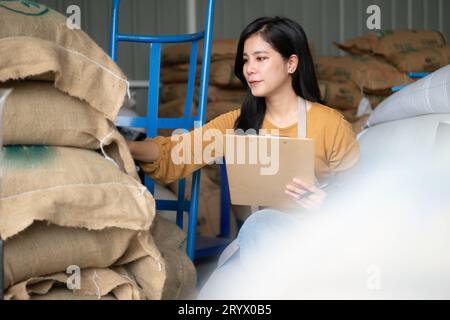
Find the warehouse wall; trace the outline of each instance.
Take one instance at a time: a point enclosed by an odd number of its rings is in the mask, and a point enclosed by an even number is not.
[[[265,15],[282,15],[295,19],[303,26],[317,53],[323,55],[337,55],[341,53],[331,45],[333,41],[342,41],[351,37],[366,33],[367,6],[377,4],[381,9],[382,29],[407,28],[441,30],[450,40],[450,1],[446,0],[216,0],[214,38],[238,38],[241,31],[248,23],[257,17]],[[126,33],[173,34],[185,33],[187,29],[186,0],[122,0],[119,31]],[[107,51],[109,40],[109,29],[111,6],[112,0],[36,0],[64,13],[70,4],[80,5],[82,13],[82,28],[86,31]],[[148,79],[148,46],[142,44],[134,45],[121,43],[118,49],[119,64],[130,79]],[[206,0],[197,0],[197,23],[199,31],[203,23]]]

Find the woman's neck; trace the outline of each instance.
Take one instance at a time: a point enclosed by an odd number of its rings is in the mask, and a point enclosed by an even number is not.
[[[266,98],[266,115],[273,121],[282,123],[290,120],[297,119],[298,107],[299,99],[303,99],[297,96],[293,90],[288,94],[284,94]]]

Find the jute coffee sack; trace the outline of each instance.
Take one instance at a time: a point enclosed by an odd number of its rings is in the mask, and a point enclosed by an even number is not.
[[[343,44],[335,43],[337,47],[351,54],[378,54],[387,57],[393,54],[407,51],[412,49],[437,48],[446,45],[446,38],[442,33],[428,30],[385,30],[383,31],[371,32],[364,35],[347,40]]]
[[[162,50],[162,58],[161,58],[163,65],[186,63],[190,62],[190,56],[191,44],[179,44],[175,45],[169,46]],[[238,41],[234,39],[222,39],[218,40],[214,40],[212,44],[211,55],[211,61],[214,61],[226,59],[234,59],[236,55],[237,45]],[[203,45],[203,41],[200,41],[198,45],[199,47],[197,58],[197,62],[201,63],[202,59]]]
[[[433,72],[440,68],[450,64],[450,46],[449,45],[439,48],[412,49],[401,53],[396,53],[389,56],[389,62],[396,66],[399,70],[407,72]]]
[[[167,272],[163,293],[163,299],[187,299],[192,298],[195,292],[196,280],[196,272],[195,267],[186,254],[186,233],[179,228],[176,224],[159,216],[156,216],[151,231],[154,239],[164,258]]]
[[[368,56],[320,56],[315,59],[315,64],[317,76],[319,80],[339,81],[346,81],[350,80],[360,87],[371,91],[384,90],[400,84],[411,83],[412,81],[406,74],[399,71],[393,66],[386,62],[376,58]]]
[[[221,101],[211,102],[207,103],[206,110],[206,122],[207,122],[224,113],[234,110],[239,109],[241,105],[233,102]],[[159,106],[158,116],[163,118],[166,117],[170,118],[173,117],[181,117],[184,113],[185,103],[184,99],[178,99],[163,104]],[[198,116],[198,109],[196,104],[193,104],[191,114],[191,116]]]
[[[229,89],[217,87],[212,85],[208,85],[208,93],[207,98],[209,102],[224,101],[228,101],[238,103],[242,103],[245,97],[246,93],[245,89]],[[160,101],[163,103],[171,101],[185,98],[187,93],[187,83],[173,83],[171,84],[165,84],[161,86],[160,93]],[[196,86],[194,93],[194,101],[198,104],[199,92],[199,86]]]
[[[322,98],[327,106],[334,108],[345,109],[353,109],[357,108],[360,101],[362,97],[361,89],[356,86],[354,82],[350,81],[327,81],[323,80],[319,81],[319,85],[321,92]]]
[[[99,112],[92,108],[85,102],[65,94],[54,88],[51,83],[35,81],[31,82],[10,82],[5,85],[14,88],[6,103],[3,120],[3,144],[8,145],[46,145],[78,147],[88,149],[102,149],[106,156],[112,158],[122,170],[137,178],[134,161],[123,137],[117,130],[114,124]]]
[[[377,40],[376,44],[374,48],[374,53],[388,58],[393,54],[407,52],[413,49],[433,48],[437,48],[445,46],[447,42],[444,34],[436,31],[420,30],[387,30],[376,32]]]
[[[234,59],[228,59],[224,60],[218,61],[211,63],[210,74],[210,83],[218,87],[227,88],[243,88],[242,82],[235,76],[234,71]]]
[[[212,62],[211,61],[209,83],[215,86],[223,88],[244,88],[241,82],[234,74],[234,59],[226,59]],[[175,65],[169,65],[161,68],[161,75],[160,79],[162,83],[187,83],[189,74],[189,64],[177,64]],[[200,84],[200,65],[197,65],[196,72],[196,84]]]
[[[165,84],[174,83],[181,83],[186,84],[188,80],[189,72],[189,64],[178,64],[174,65],[162,66],[160,72],[160,79],[161,83]],[[200,84],[200,70],[197,64],[196,75],[196,84]]]
[[[81,30],[67,28],[67,17],[43,5],[27,1],[0,1],[0,65],[0,82],[11,80],[22,79],[32,76],[46,75],[53,74],[55,88],[86,101],[110,120],[114,120],[122,104],[127,91],[128,84],[126,77],[120,69],[100,47],[85,33]]]
[[[82,228],[61,227],[56,225],[49,225],[44,222],[35,222],[30,227],[9,239],[5,242],[4,261],[4,284],[6,288],[17,283],[31,278],[64,271],[71,265],[76,265],[82,268],[97,267],[104,268],[115,264],[125,253],[133,242],[137,240],[137,231],[117,228],[109,228],[102,230],[89,230]]]
[[[34,146],[10,146],[4,148],[4,154],[0,167],[3,174],[1,183],[0,212],[0,237],[5,240],[25,229],[35,221],[46,221],[60,226],[75,227],[82,227],[92,230],[99,230],[109,227],[117,227],[135,230],[148,230],[154,217],[155,209],[155,203],[152,196],[143,185],[117,168],[114,164],[93,151],[81,149],[64,147]]]
[[[125,275],[116,272],[107,268],[80,269],[80,288],[69,291],[67,284],[72,284],[71,279],[71,274],[63,273],[58,273],[42,277],[31,278],[16,285],[7,290],[5,296],[5,300],[32,300],[36,299],[41,300],[52,299],[77,300],[84,299],[91,300],[95,299],[138,300],[142,299],[140,291],[137,285]]]

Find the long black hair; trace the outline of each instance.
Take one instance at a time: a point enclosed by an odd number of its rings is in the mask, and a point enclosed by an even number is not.
[[[249,88],[243,73],[243,53],[245,41],[254,34],[258,34],[278,52],[279,52],[284,59],[288,60],[290,56],[294,54],[298,56],[299,60],[298,66],[292,76],[292,86],[295,93],[299,96],[309,101],[322,103],[320,96],[320,91],[316,76],[312,57],[309,47],[306,35],[302,27],[296,22],[288,18],[275,16],[277,17],[265,17],[259,18],[250,23],[242,32],[238,43],[236,59],[235,60],[235,74],[241,81],[247,90],[247,94],[242,105],[240,115],[235,123],[235,129],[241,129],[245,131],[249,129],[253,129],[259,132],[263,122],[266,110],[266,103],[264,97],[257,97],[253,96]]]

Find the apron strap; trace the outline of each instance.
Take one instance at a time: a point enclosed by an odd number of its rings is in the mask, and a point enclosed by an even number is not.
[[[299,98],[298,105],[298,138],[306,138],[307,134],[307,113],[306,100],[302,99]]]

